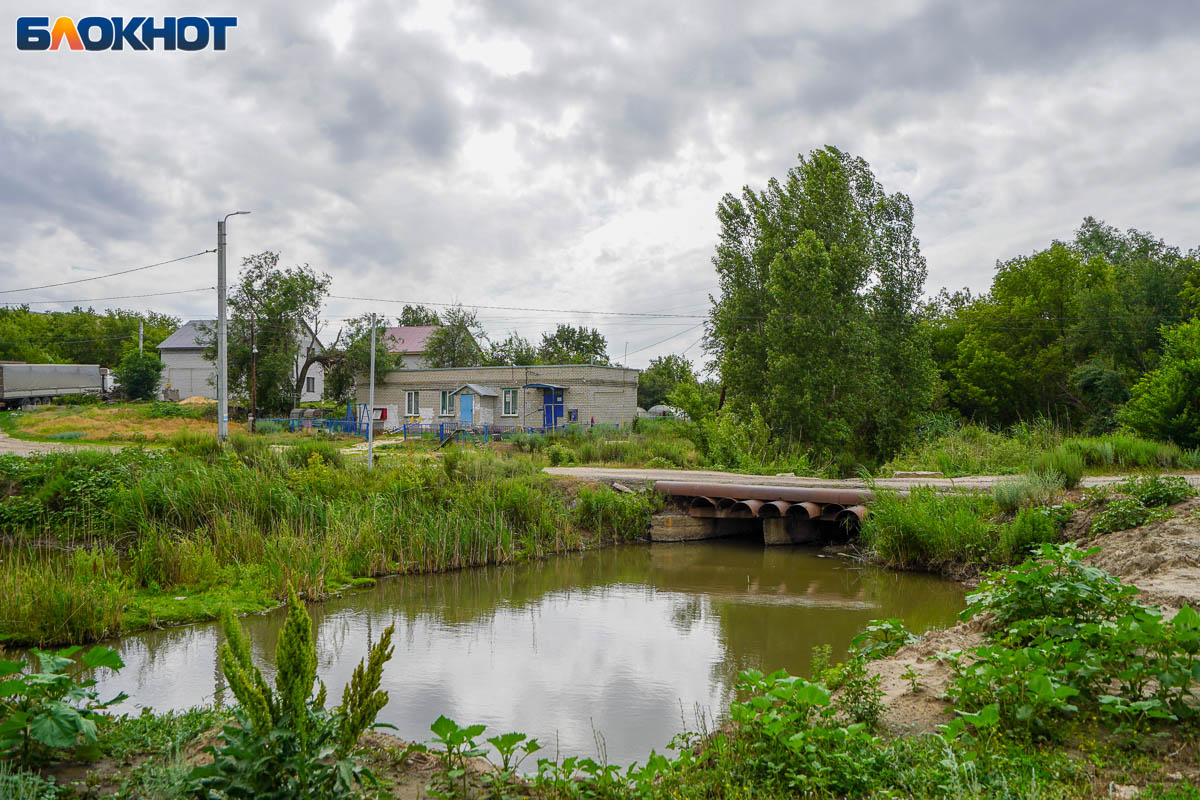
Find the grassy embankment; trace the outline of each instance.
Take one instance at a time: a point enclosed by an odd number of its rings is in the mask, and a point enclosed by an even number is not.
[[[542,462],[455,450],[438,460],[397,459],[370,472],[329,443],[311,441],[280,449],[260,438],[236,434],[224,450],[211,436],[179,434],[167,450],[84,451],[28,457],[0,457],[0,528],[10,543],[0,563],[0,634],[18,642],[40,644],[81,642],[161,624],[215,618],[224,602],[243,612],[275,605],[289,581],[310,599],[381,575],[436,571],[523,559],[643,537],[657,498],[619,494],[607,488],[568,487],[539,472]]]

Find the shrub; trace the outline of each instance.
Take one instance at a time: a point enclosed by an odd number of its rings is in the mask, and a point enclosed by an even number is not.
[[[1137,527],[1144,524],[1171,517],[1171,512],[1161,509],[1149,509],[1135,497],[1113,501],[1108,504],[1105,509],[1094,517],[1091,529],[1093,535],[1105,534]]]
[[[947,694],[956,701],[961,719],[946,728],[951,734],[964,735],[968,723],[977,734],[996,728],[1016,729],[1045,739],[1061,736],[1063,722],[1089,712],[1122,728],[1143,733],[1152,721],[1172,723],[1197,717],[1192,701],[1200,672],[1200,614],[1186,606],[1167,622],[1158,609],[1134,602],[1137,589],[1082,560],[1098,550],[1080,551],[1072,545],[1043,545],[1039,557],[1007,572],[992,574],[969,599],[963,618],[989,614],[993,621],[987,634],[988,642],[965,653],[948,655],[956,676]]]
[[[154,397],[159,384],[162,372],[165,366],[156,353],[150,351],[130,350],[121,360],[113,372],[125,397],[137,400],[148,400]]]
[[[547,452],[551,466],[558,466],[573,463],[574,457],[570,449],[561,444],[555,444],[550,446]]]
[[[306,467],[310,462],[313,455],[318,455],[323,463],[333,467],[340,468],[344,466],[345,458],[340,448],[335,444],[331,442],[315,440],[305,440],[289,446],[284,451],[286,462],[294,467],[301,468]]]
[[[224,746],[206,748],[213,756],[213,763],[193,769],[191,792],[203,796],[298,798],[354,797],[356,785],[375,780],[353,757],[361,734],[375,725],[375,717],[386,704],[388,695],[379,689],[383,666],[391,658],[393,627],[389,626],[353,672],[340,705],[331,711],[325,710],[326,689],[316,678],[316,653],[311,619],[293,589],[288,587],[288,613],[276,647],[277,674],[273,691],[251,659],[249,642],[233,615],[226,610],[222,623],[226,639],[217,653],[221,671],[241,706],[234,711],[236,724],[223,728]]]
[[[1133,476],[1116,484],[1117,489],[1134,497],[1147,507],[1161,507],[1175,504],[1197,495],[1197,490],[1182,476],[1168,476],[1148,475],[1146,476]]]
[[[260,420],[255,422],[255,433],[262,435],[269,435],[285,433],[288,429],[286,424],[279,420]]]
[[[1070,489],[1078,486],[1083,476],[1084,470],[1084,462],[1081,455],[1064,446],[1059,446],[1038,456],[1034,461],[1032,472],[1049,479],[1054,479],[1057,475],[1064,487]]]
[[[1056,541],[1065,522],[1065,515],[1057,514],[1052,507],[1022,508],[1013,520],[1002,528],[1000,535],[992,552],[992,560],[997,563],[1013,563],[1033,551],[1039,545]]]
[[[1200,375],[1195,366],[1200,358],[1200,320],[1191,320],[1164,331],[1164,349],[1157,368],[1145,374],[1131,389],[1131,398],[1119,414],[1120,421],[1143,435],[1156,439],[1171,441],[1185,448],[1200,447]]]

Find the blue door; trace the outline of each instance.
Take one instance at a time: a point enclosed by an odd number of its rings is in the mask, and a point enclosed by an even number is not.
[[[543,388],[544,416],[544,427],[558,427],[561,423],[564,407],[564,389],[557,389]]]
[[[469,424],[473,424],[473,395],[464,393],[459,395],[460,403],[460,420],[465,423]]]

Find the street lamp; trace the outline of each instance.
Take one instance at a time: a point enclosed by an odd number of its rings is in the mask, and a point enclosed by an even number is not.
[[[229,213],[217,223],[218,233],[218,358],[217,362],[218,382],[218,440],[224,442],[228,436],[228,381],[227,342],[228,336],[226,312],[226,222],[230,216],[249,214],[248,210]]]

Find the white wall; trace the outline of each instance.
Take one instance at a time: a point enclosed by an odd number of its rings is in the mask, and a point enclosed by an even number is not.
[[[165,367],[162,376],[162,388],[178,390],[180,400],[194,395],[216,400],[216,379],[215,364],[204,359],[200,350],[168,350],[159,352]]]

